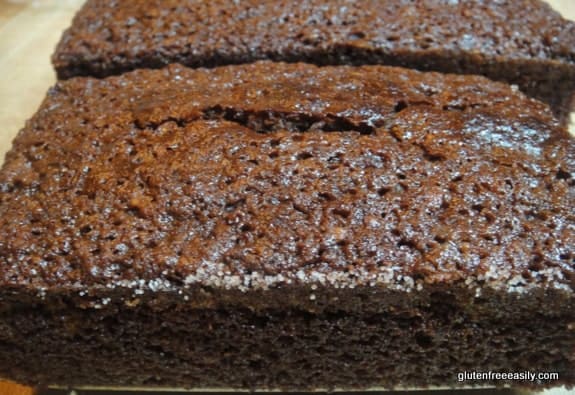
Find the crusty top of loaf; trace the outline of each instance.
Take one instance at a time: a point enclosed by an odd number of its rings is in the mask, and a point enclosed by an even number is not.
[[[208,66],[243,63],[261,59],[289,61],[305,61],[322,64],[355,64],[380,63],[394,65],[410,65],[422,69],[437,69],[433,62],[442,64],[442,70],[466,69],[466,64],[482,64],[487,71],[493,62],[518,60],[529,61],[552,61],[573,67],[575,59],[575,24],[564,19],[547,4],[538,0],[501,1],[497,0],[393,0],[383,2],[379,0],[245,0],[239,1],[217,0],[88,0],[61,41],[53,59],[60,76],[85,75],[105,76],[141,67],[157,67],[176,62],[190,66]]]
[[[41,108],[18,135],[0,173],[0,282],[3,286],[74,288],[104,286],[169,288],[175,284],[247,289],[314,283],[335,287],[378,286],[408,290],[428,284],[464,284],[480,288],[486,286],[521,291],[531,287],[552,287],[572,292],[575,280],[575,145],[572,137],[554,121],[547,107],[508,86],[479,77],[425,73],[381,66],[335,67],[262,62],[254,64],[195,70],[176,65],[160,70],[141,70],[108,79],[76,78],[60,82],[51,90]]]

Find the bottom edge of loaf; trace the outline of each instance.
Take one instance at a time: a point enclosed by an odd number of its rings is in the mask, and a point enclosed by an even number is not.
[[[438,394],[460,395],[480,392],[483,395],[501,395],[505,394],[516,395],[526,395],[543,392],[550,395],[561,395],[570,393],[570,389],[566,386],[539,388],[526,388],[507,384],[499,386],[491,385],[434,386],[426,387],[406,387],[400,386],[391,388],[379,387],[372,387],[359,389],[353,388],[321,388],[307,389],[305,393],[398,393]],[[248,392],[265,393],[302,392],[300,391],[288,391],[278,388],[257,388],[249,390],[242,388],[219,387],[199,388],[146,387],[134,386],[76,386],[72,387],[60,385],[46,386],[38,395],[59,395],[64,394],[77,395],[99,393],[112,395],[117,394],[137,393],[150,394],[165,394],[172,395],[188,393],[226,393],[237,392],[244,393]]]
[[[159,387],[121,386],[75,386],[71,388],[67,386],[57,385],[53,385],[46,388],[50,389],[63,391],[72,390],[78,391],[125,392],[156,392],[179,393],[216,392],[214,393],[225,392],[245,392],[248,390],[241,388],[218,387],[200,388],[181,388]],[[400,392],[411,391],[434,391],[457,390],[478,390],[501,389],[509,389],[514,388],[510,385],[506,385],[498,387],[491,385],[479,386],[462,386],[458,387],[444,386],[416,387],[406,387],[400,386],[391,388],[379,387],[373,387],[358,389],[341,387],[335,388],[314,388],[306,390],[306,392],[376,392],[396,391]],[[256,388],[249,391],[252,392],[285,392],[285,390],[278,388]]]

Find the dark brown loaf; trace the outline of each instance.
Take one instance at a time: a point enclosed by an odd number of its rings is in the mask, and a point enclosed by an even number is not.
[[[549,104],[560,119],[566,121],[571,108],[575,83],[575,24],[564,19],[540,0],[515,0],[511,1],[479,0],[453,1],[445,0],[393,1],[365,0],[356,1],[338,0],[250,0],[246,1],[154,0],[89,0],[76,17],[72,26],[64,35],[52,60],[61,79],[78,75],[105,76],[139,68],[158,68],[170,63],[179,63],[194,67],[244,63],[262,59],[289,61],[304,61],[317,64],[381,64],[452,73],[477,74],[518,85],[522,91]]]
[[[77,78],[59,82],[15,141],[0,174],[0,356],[0,375],[27,383],[55,383],[63,385],[158,385],[162,386],[308,389],[312,388],[490,384],[486,382],[457,382],[457,371],[559,371],[559,381],[494,383],[536,387],[574,383],[575,191],[575,146],[572,138],[556,123],[547,107],[502,84],[479,77],[424,73],[380,66],[330,67],[262,62],[248,65],[194,70],[175,65],[161,70],[141,70],[108,79]]]

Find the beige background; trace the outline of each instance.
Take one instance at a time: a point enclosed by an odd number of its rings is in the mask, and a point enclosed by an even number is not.
[[[3,159],[4,153],[9,149],[11,140],[29,117],[35,112],[49,87],[54,83],[55,79],[50,63],[50,56],[64,28],[68,26],[74,13],[84,0],[0,0],[0,163]],[[575,0],[550,0],[549,2],[567,18],[575,20]],[[0,382],[0,394],[5,395],[30,394],[30,390]],[[543,393],[547,395],[566,395],[575,391],[557,389]],[[511,394],[511,391],[486,391],[485,393]],[[426,391],[417,393],[424,395]]]

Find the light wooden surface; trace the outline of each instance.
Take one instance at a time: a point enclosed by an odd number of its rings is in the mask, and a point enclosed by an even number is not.
[[[63,29],[68,26],[74,13],[83,1],[79,0],[56,0],[14,1],[0,0],[0,139],[0,162],[3,161],[4,154],[9,148],[14,136],[37,109],[47,90],[56,81],[50,62],[50,57]]]
[[[69,24],[75,12],[84,0],[0,0],[0,163],[3,159],[4,153],[9,149],[12,139],[37,109],[47,90],[56,80],[50,63],[50,56],[62,32]],[[550,0],[549,2],[567,18],[575,20],[575,0]],[[32,395],[32,389],[0,381],[0,395]],[[542,392],[546,395],[566,395],[574,392],[561,389]]]
[[[0,395],[33,395],[33,391],[31,388],[3,381],[0,381]]]

